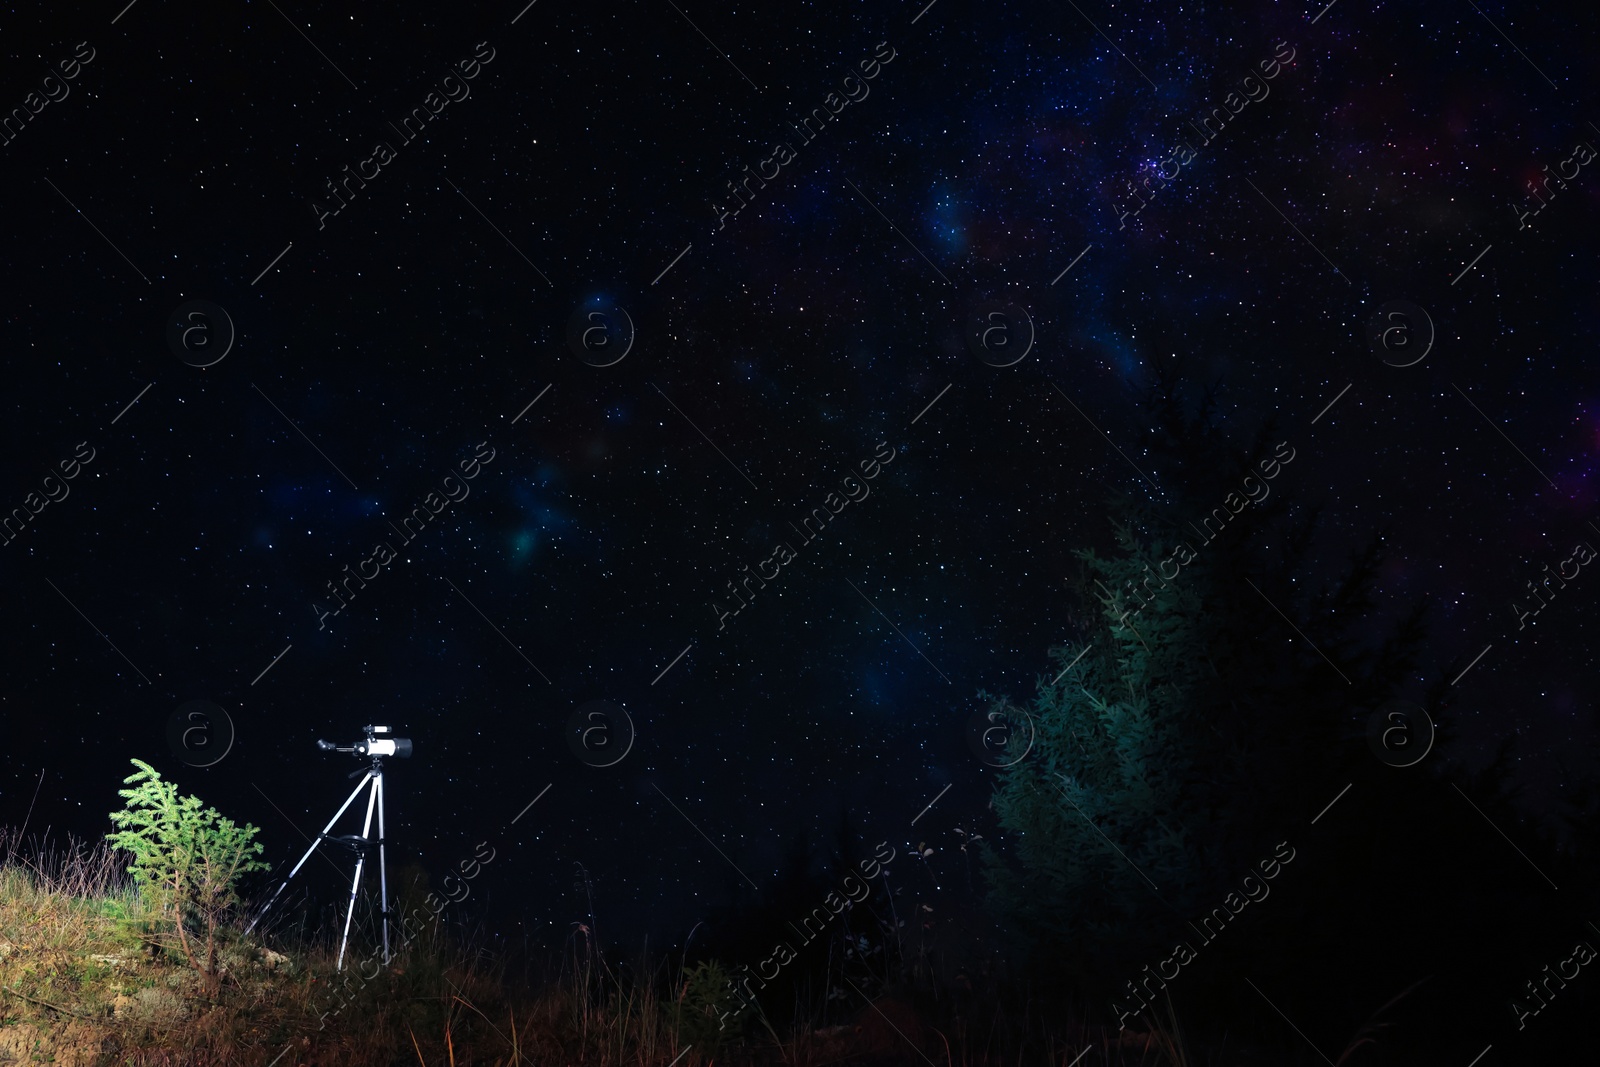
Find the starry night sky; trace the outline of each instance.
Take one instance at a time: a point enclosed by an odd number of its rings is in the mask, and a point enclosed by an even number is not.
[[[8,5],[0,25],[7,110],[79,52],[78,73],[0,149],[6,187],[2,503],[17,508],[85,441],[94,458],[0,553],[7,611],[0,808],[8,825],[98,837],[135,756],[236,819],[255,823],[280,874],[347,796],[358,761],[315,748],[385,722],[417,744],[387,775],[391,865],[415,856],[440,873],[488,839],[502,856],[481,885],[498,928],[559,942],[589,906],[573,888],[575,863],[589,870],[605,939],[675,938],[736,892],[772,880],[794,832],[825,841],[846,810],[867,842],[928,843],[951,872],[959,827],[992,835],[991,775],[966,744],[979,689],[1028,698],[1076,608],[1074,548],[1110,545],[1106,500],[1122,492],[1175,508],[1184,491],[1132,445],[1157,367],[1217,390],[1222,427],[1243,449],[1269,416],[1299,457],[1279,481],[1324,509],[1315,555],[1331,573],[1381,525],[1389,528],[1379,623],[1426,595],[1434,610],[1417,688],[1454,677],[1450,762],[1479,767],[1510,736],[1529,814],[1544,812],[1595,738],[1592,623],[1600,581],[1586,570],[1519,633],[1512,603],[1596,529],[1600,378],[1594,359],[1600,169],[1584,165],[1541,209],[1525,186],[1600,139],[1592,89],[1595,16],[1481,0],[1392,4],[724,3],[409,5],[372,10],[273,0],[195,6],[117,0],[76,10]],[[224,708],[238,733],[221,763],[187,768],[167,748],[168,717],[196,698]],[[638,737],[615,767],[585,766],[563,734],[573,710],[600,699],[627,710]],[[191,367],[167,341],[177,308],[197,299],[224,307],[237,337],[220,363]],[[975,309],[1023,308],[1037,340],[1015,366],[989,366],[963,339]],[[1368,319],[1391,300],[1423,306],[1438,336],[1416,364],[1368,343]],[[893,457],[811,544],[793,529],[881,449]],[[796,557],[719,631],[728,586],[782,542]],[[400,551],[336,616],[327,589],[382,541]],[[586,361],[568,340],[574,314],[600,309],[611,348]],[[451,484],[468,487],[405,546],[393,525]],[[783,144],[794,156],[741,204],[728,190]],[[408,142],[397,128],[456,69],[437,114]],[[393,155],[336,206],[326,186],[370,165],[380,141]],[[794,126],[833,95],[843,106],[808,144]],[[306,876],[332,896],[336,871],[318,862]],[[1212,138],[1195,128],[1217,106],[1229,119]]]

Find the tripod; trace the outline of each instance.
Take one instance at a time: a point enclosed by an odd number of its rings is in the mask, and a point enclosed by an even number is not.
[[[351,848],[358,856],[352,883],[336,969],[342,970],[354,909],[364,867],[373,844],[377,844],[380,879],[382,934],[385,966],[390,960],[389,924],[391,916],[388,906],[385,847],[386,843],[383,802],[383,756],[408,757],[413,753],[411,740],[390,737],[391,728],[383,726],[366,726],[366,739],[349,746],[339,746],[327,741],[318,741],[318,746],[326,751],[340,751],[370,757],[370,767],[352,773],[348,777],[365,776],[284,880],[267,904],[245,930],[247,935],[273,905],[318,846],[325,840]],[[329,832],[364,789],[369,789],[365,818],[360,835],[333,836]],[[374,811],[377,815],[378,831],[376,842],[370,837]]]

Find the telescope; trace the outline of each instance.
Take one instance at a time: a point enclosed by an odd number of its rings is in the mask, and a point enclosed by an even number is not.
[[[385,757],[410,758],[413,752],[413,744],[410,739],[393,737],[392,727],[369,725],[364,728],[365,739],[343,746],[324,740],[317,740],[318,747],[324,751],[347,752],[362,757],[381,758]]]
[[[323,739],[316,742],[322,751],[345,752],[370,760],[370,765],[352,773],[348,777],[362,776],[362,780],[284,880],[272,897],[245,930],[247,935],[278,899],[321,842],[327,841],[355,850],[357,858],[336,968],[342,971],[354,909],[365,865],[372,845],[377,844],[380,893],[380,908],[385,966],[391,960],[389,926],[396,917],[389,907],[387,890],[383,788],[383,758],[410,758],[414,752],[411,739],[395,737],[391,726],[367,725],[364,729],[365,738],[344,746]],[[360,834],[336,836],[329,832],[364,789],[368,791],[365,820]],[[377,838],[371,834],[374,813],[377,817]]]

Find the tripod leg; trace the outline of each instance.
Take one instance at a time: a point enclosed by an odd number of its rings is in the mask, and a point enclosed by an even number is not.
[[[342,971],[342,963],[348,942],[349,932],[365,859],[364,849],[357,862],[348,905],[346,922],[344,928],[336,969]],[[379,792],[381,778],[369,771],[367,777],[372,786],[362,832],[362,838],[369,838],[374,809]]]
[[[379,838],[380,882],[383,930],[384,960],[386,966],[390,963],[389,916],[386,873],[385,843],[386,839],[383,794],[383,780],[380,774],[376,782],[378,797],[377,803]]]
[[[310,847],[301,859],[290,872],[266,905],[251,922],[244,932],[247,935],[273,905],[295,875],[310,857],[322,839],[334,825],[367,784],[372,775],[370,770],[325,827],[321,835],[314,839]]]

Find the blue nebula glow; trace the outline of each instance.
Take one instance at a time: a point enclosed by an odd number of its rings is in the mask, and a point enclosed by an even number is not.
[[[539,544],[538,529],[525,529],[517,532],[512,538],[511,553],[511,559],[514,569],[518,569],[530,563]]]
[[[534,562],[550,539],[575,525],[574,516],[557,503],[564,495],[565,476],[557,464],[547,462],[540,465],[530,483],[519,483],[512,488],[514,501],[523,523],[510,534],[508,548],[509,559],[513,570],[522,570]]]
[[[873,668],[863,671],[862,686],[866,703],[874,707],[887,707],[894,703],[894,680],[881,669]]]
[[[1115,372],[1124,385],[1140,386],[1146,384],[1146,369],[1139,354],[1130,340],[1119,332],[1108,328],[1097,328],[1088,333],[1089,340]]]
[[[934,242],[941,252],[948,255],[956,255],[965,251],[967,246],[967,227],[964,211],[949,187],[937,186],[933,189],[934,201],[929,223]]]

